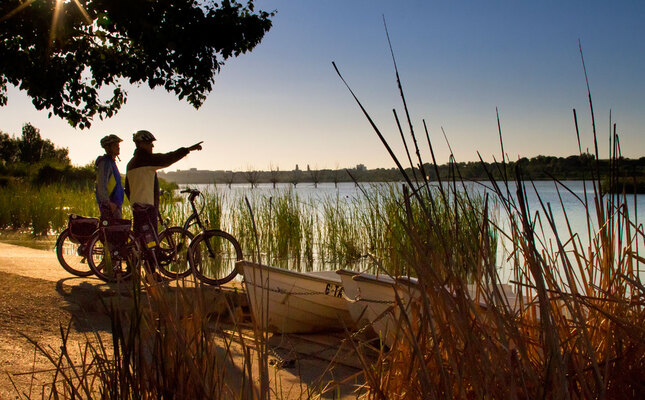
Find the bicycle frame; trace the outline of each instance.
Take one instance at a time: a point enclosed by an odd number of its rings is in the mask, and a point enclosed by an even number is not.
[[[181,191],[181,193],[189,193],[189,197],[188,200],[191,206],[192,212],[191,214],[185,222],[183,226],[184,229],[188,230],[193,223],[197,224],[201,231],[205,231],[206,229],[200,217],[200,215],[194,202],[196,197],[201,195],[201,192],[195,189],[186,189]]]
[[[180,192],[189,194],[188,200],[191,206],[192,212],[191,214],[185,222],[183,228],[186,230],[195,223],[200,228],[201,232],[205,232],[207,229],[200,218],[200,214],[195,204],[195,198],[202,195],[200,191],[196,189],[185,189]],[[207,248],[209,252],[211,257],[214,257],[215,251],[211,247],[210,243],[207,242]]]
[[[227,271],[225,276],[218,276],[214,277],[206,275],[195,266],[195,249],[199,248],[199,244],[203,239],[206,247],[209,258],[216,260],[221,257],[211,244],[210,238],[217,237],[226,241],[232,245],[235,251],[236,260],[240,261],[243,257],[241,248],[235,238],[229,234],[218,229],[208,229],[205,225],[200,216],[200,212],[195,204],[195,199],[199,196],[203,196],[198,189],[185,189],[180,192],[189,195],[188,200],[191,206],[192,212],[183,225],[183,230],[188,231],[191,226],[196,225],[200,228],[200,231],[191,242],[188,253],[189,255],[189,263],[193,272],[200,281],[213,285],[220,285],[228,282],[236,276],[237,272],[234,267],[231,271]]]

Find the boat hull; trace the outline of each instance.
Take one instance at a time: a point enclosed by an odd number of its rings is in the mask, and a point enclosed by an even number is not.
[[[348,307],[354,316],[360,315],[359,323],[368,324],[376,335],[380,337],[382,342],[389,347],[391,346],[396,339],[399,329],[398,325],[400,312],[400,308],[397,304],[395,291],[394,280],[386,276],[377,276],[369,274],[359,274],[351,278],[356,288],[356,295],[350,303]]]
[[[239,261],[236,268],[244,276],[244,283],[254,321],[262,329],[277,333],[309,333],[331,331],[355,330],[355,324],[348,310],[346,301],[343,297],[342,280],[332,271],[301,273],[247,261]]]
[[[356,325],[357,329],[369,336],[374,336],[375,332],[372,328],[372,324],[368,316],[368,303],[361,301],[358,283],[353,280],[354,277],[360,274],[358,272],[342,269],[335,271],[341,279],[343,288],[343,293],[347,301],[347,307],[350,314]]]

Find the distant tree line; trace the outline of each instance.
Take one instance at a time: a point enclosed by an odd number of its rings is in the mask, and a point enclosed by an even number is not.
[[[578,180],[607,177],[615,167],[619,175],[627,177],[645,177],[645,157],[634,159],[621,158],[614,160],[603,159],[597,160],[592,154],[583,154],[564,157],[545,156],[541,155],[531,158],[522,157],[516,161],[507,161],[503,164],[499,162],[495,163],[470,162],[466,163],[445,164],[438,167],[440,178],[445,179],[451,177],[455,172],[467,180],[489,180],[489,174],[496,180],[503,179],[505,174],[511,178],[514,176],[515,171],[518,167],[525,179],[542,180],[555,178],[562,180]],[[426,170],[431,169],[428,175],[431,180],[436,180],[437,174],[432,166],[426,165]],[[592,172],[597,175],[593,177]]]
[[[9,184],[29,184],[37,186],[48,185],[62,185],[74,187],[93,188],[96,180],[96,170],[93,162],[83,166],[73,166],[70,161],[67,148],[56,147],[50,140],[42,138],[39,129],[26,122],[22,128],[21,136],[17,137],[12,136],[7,133],[0,131],[0,188]],[[160,186],[165,190],[172,190],[178,188],[177,184],[160,179]],[[126,177],[122,174],[122,180]]]
[[[11,182],[26,182],[38,185],[59,183],[71,185],[80,185],[84,186],[93,185],[95,178],[94,166],[75,167],[71,165],[68,155],[68,149],[56,147],[50,140],[42,138],[39,129],[28,123],[22,127],[22,136],[14,137],[0,130],[0,186],[4,186]]]
[[[601,179],[608,177],[613,165],[619,176],[640,179],[645,178],[645,157],[638,159],[596,160],[594,156],[587,154],[566,157],[538,156],[529,159],[525,157],[512,161],[491,163],[483,162],[453,162],[441,165],[424,164],[423,171],[419,168],[406,168],[406,174],[414,179],[423,180],[424,175],[429,181],[446,180],[452,178],[477,181],[493,179],[500,180],[505,178],[514,179],[517,166],[525,179],[543,180],[547,179],[574,180],[591,179],[599,176],[592,176],[592,171],[598,171]],[[269,171],[256,170],[238,171],[180,170],[161,174],[165,179],[182,184],[201,184],[210,183],[223,184],[246,183],[254,185],[261,183],[290,183],[295,186],[304,182],[316,184],[324,182],[333,183],[358,181],[359,182],[394,182],[403,181],[403,176],[397,168],[384,168],[368,169],[360,163],[356,167],[343,169],[310,169],[302,170],[297,166],[291,171],[282,171],[271,167]]]
[[[9,134],[0,131],[0,158],[3,166],[20,162],[25,163],[33,163],[45,160],[50,160],[62,163],[69,164],[68,149],[64,148],[56,148],[54,144],[48,139],[43,139],[40,134],[40,130],[29,124],[25,124],[22,129],[22,136],[18,138],[11,137]]]
[[[485,162],[452,162],[440,165],[424,164],[423,169],[417,167],[404,169],[407,175],[420,181],[425,177],[430,181],[457,179],[479,181],[493,179],[497,180],[514,179],[516,169],[520,170],[524,179],[543,180],[547,179],[576,180],[600,178],[608,190],[621,191],[627,184],[627,190],[645,192],[645,156],[638,159],[619,158],[614,160],[597,160],[590,153],[565,157],[545,156],[541,155],[531,158],[523,157],[515,161],[489,163]],[[0,130],[0,187],[12,181],[27,182],[38,185],[49,184],[59,184],[93,186],[96,178],[93,164],[79,167],[71,166],[67,148],[58,148],[50,141],[41,137],[40,130],[28,123],[23,125],[21,137],[14,137]],[[237,183],[256,185],[260,183],[285,184],[296,186],[301,183],[310,183],[373,182],[398,182],[404,180],[401,172],[395,168],[384,168],[368,169],[361,163],[352,168],[332,169],[311,169],[308,164],[303,171],[297,164],[293,170],[282,171],[276,167],[270,166],[268,171],[263,170],[231,171],[189,170],[160,173],[159,177],[167,181],[182,184],[208,184],[231,185]]]

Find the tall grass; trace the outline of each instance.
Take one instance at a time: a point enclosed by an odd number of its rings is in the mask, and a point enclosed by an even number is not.
[[[555,229],[551,204],[537,210],[527,209],[525,181],[517,180],[517,193],[508,193],[503,185],[493,187],[493,191],[507,212],[511,227],[497,233],[509,237],[514,246],[505,254],[515,266],[513,284],[519,303],[504,294],[490,245],[479,246],[479,253],[466,249],[470,245],[449,240],[435,242],[432,246],[424,239],[433,234],[412,217],[404,221],[411,244],[404,261],[418,276],[422,295],[415,302],[408,318],[401,318],[402,332],[390,353],[382,353],[376,365],[364,365],[371,398],[439,399],[444,398],[639,398],[644,388],[645,332],[642,322],[645,318],[645,288],[641,280],[644,261],[637,249],[645,238],[641,225],[631,219],[623,198],[617,202],[599,192],[595,198],[599,213],[590,216],[601,229],[591,231],[586,242],[575,232],[560,232]],[[467,289],[469,281],[460,273],[461,265],[476,265],[478,273],[474,281],[479,297],[488,306],[480,307]],[[448,239],[457,235],[458,223],[440,230]],[[484,219],[481,229],[481,241],[487,240],[486,231],[498,228]],[[543,231],[550,232],[555,241],[552,247]]]
[[[417,205],[409,202],[398,184],[365,187],[363,194],[351,199],[332,196],[304,199],[290,189],[259,193],[255,191],[235,196],[230,193],[214,191],[204,193],[205,201],[204,214],[214,216],[209,218],[212,228],[220,228],[234,235],[240,243],[247,259],[256,260],[259,256],[263,262],[280,267],[302,271],[343,268],[376,272],[378,268],[383,268],[391,274],[398,275],[413,272],[406,268],[403,258],[412,245],[404,222],[409,215],[420,221],[425,221],[418,216],[425,211]],[[459,204],[469,200],[471,209],[439,206],[434,210],[436,225],[457,224],[461,227],[453,240],[470,244],[479,236],[480,216],[484,205],[483,198],[467,199],[462,191],[450,196],[451,200]],[[183,223],[189,212],[187,204],[172,203],[161,208],[173,223]],[[469,249],[477,253],[478,245],[470,245],[461,250],[455,250],[456,256]],[[439,231],[427,240],[435,241],[444,239],[445,232]],[[439,190],[435,188],[421,195],[432,196]],[[496,240],[492,235],[489,240],[491,246],[496,246]],[[464,267],[464,273],[474,274]],[[403,206],[406,202],[410,205],[406,210]],[[256,233],[259,246],[256,250]]]
[[[400,185],[393,184],[386,186],[367,186],[363,194],[351,199],[334,196],[304,199],[289,189],[235,195],[231,192],[211,191],[204,192],[204,202],[197,205],[202,219],[211,228],[222,229],[234,235],[242,245],[246,258],[255,260],[258,254],[256,247],[256,232],[259,240],[259,255],[264,262],[281,267],[303,271],[343,268],[376,272],[379,267],[372,260],[381,260],[380,265],[394,275],[414,272],[404,268],[403,255],[411,245],[403,223],[408,214],[415,217],[424,212],[422,208],[406,199]],[[0,228],[29,232],[35,235],[55,234],[66,228],[69,213],[96,217],[98,213],[93,190],[55,186],[9,186],[0,193]],[[449,207],[438,207],[434,210],[436,223],[451,223],[455,217],[462,228],[456,240],[470,243],[477,234],[479,223],[476,217],[483,206],[482,198],[472,201],[474,212],[469,214]],[[183,226],[192,211],[186,201],[177,194],[168,193],[161,198],[160,211],[171,226]],[[131,216],[130,208],[127,202],[123,205],[124,219]],[[256,219],[255,231],[246,200],[246,196]],[[453,199],[458,202],[465,201],[464,193],[457,193]],[[431,240],[440,240],[445,233],[438,232]],[[434,197],[436,188],[421,195]],[[408,209],[401,207],[407,201]]]
[[[0,191],[0,229],[8,229],[28,232],[37,235],[43,235],[58,232],[67,227],[68,215],[72,213],[88,216],[94,216],[98,214],[98,208],[95,202],[93,190],[86,188],[72,188],[64,186],[55,185],[39,186],[11,184]]]
[[[388,353],[381,351],[375,364],[363,364],[369,399],[506,398],[639,398],[645,389],[645,287],[642,281],[644,258],[639,253],[645,238],[643,227],[628,211],[627,197],[604,194],[598,180],[599,170],[591,170],[593,199],[580,198],[589,220],[586,236],[572,230],[564,204],[546,204],[540,199],[539,209],[529,209],[527,188],[532,182],[517,166],[515,170],[507,170],[502,142],[502,160],[494,165],[505,179],[500,183],[494,181],[489,170],[493,202],[484,197],[483,207],[474,206],[467,193],[461,198],[451,189],[462,183],[455,167],[450,184],[441,185],[434,195],[423,178],[405,176],[411,193],[398,209],[399,217],[394,219],[407,237],[401,256],[403,264],[418,277],[418,292],[399,284],[400,334]],[[515,295],[507,294],[498,275],[495,247],[488,241],[496,237],[505,237],[512,245],[503,256],[514,266],[512,283]],[[351,89],[347,87],[404,176],[402,164]],[[498,204],[509,223],[505,228],[490,219],[492,204]],[[415,132],[410,121],[408,134],[414,145],[420,169],[423,164]],[[553,210],[560,207],[568,228],[564,231],[558,231]],[[620,157],[615,127],[611,135],[612,157]],[[411,309],[404,308],[406,291],[413,294]],[[434,161],[433,147],[426,129],[427,147]],[[441,209],[454,218],[435,218]],[[405,96],[398,81],[404,108],[409,118]],[[589,94],[595,142],[596,136],[592,102]],[[567,187],[557,181],[559,190],[567,192]],[[476,291],[469,291],[468,282],[473,282]],[[421,212],[410,212],[416,206]],[[460,224],[461,218],[471,223]]]

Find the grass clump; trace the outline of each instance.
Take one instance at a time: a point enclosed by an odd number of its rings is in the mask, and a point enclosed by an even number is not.
[[[34,186],[27,184],[12,184],[0,190],[0,229],[29,232],[35,235],[45,235],[54,233],[66,228],[69,214],[74,213],[80,215],[93,216],[99,213],[94,197],[94,193],[92,189],[80,187],[76,188],[56,185]]]
[[[327,270],[343,268],[376,272],[380,267],[395,275],[409,273],[402,268],[402,257],[412,245],[404,221],[410,216],[422,221],[418,216],[425,211],[409,200],[398,184],[366,186],[363,194],[351,199],[332,196],[304,199],[290,189],[273,190],[268,193],[249,192],[236,195],[229,192],[223,193],[215,191],[204,193],[204,203],[203,214],[208,216],[211,228],[222,229],[232,234],[241,244],[245,258],[256,261],[258,256],[264,263],[298,271]],[[451,199],[456,205],[439,205],[433,210],[436,221],[442,224],[457,223],[462,228],[451,239],[456,243],[473,243],[479,236],[480,217],[484,204],[482,197],[466,198],[463,193],[456,193]],[[166,202],[161,211],[169,217],[172,224],[182,224],[191,212],[186,203]],[[445,240],[445,230],[434,233],[428,240],[433,241]],[[471,246],[464,249],[454,249],[456,259]],[[471,203],[470,213],[463,203],[467,201]],[[495,238],[491,237],[489,241],[495,247]],[[475,272],[463,270],[464,275]],[[401,207],[407,201],[408,209]],[[416,228],[427,230],[428,226]],[[435,196],[426,192],[424,196]],[[381,260],[377,266],[375,259]]]
[[[257,379],[257,362],[246,341],[253,341],[253,336],[242,336],[239,324],[237,307],[224,293],[193,287],[174,288],[155,286],[141,287],[134,283],[125,296],[105,299],[104,306],[112,322],[108,341],[98,333],[86,343],[80,359],[75,360],[68,356],[67,332],[63,332],[61,351],[43,348],[33,341],[36,346],[57,368],[49,389],[53,398],[68,399],[81,398],[120,399],[203,399],[266,398],[254,384]],[[224,330],[234,334],[223,334]]]

